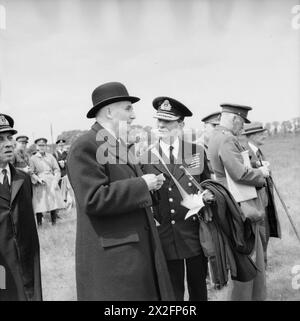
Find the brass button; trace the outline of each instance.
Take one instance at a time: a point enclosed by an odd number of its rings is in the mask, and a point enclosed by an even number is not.
[[[173,198],[169,198],[169,202],[173,202]]]
[[[172,188],[170,187],[167,189],[170,191],[172,191]]]
[[[172,224],[174,225],[175,224],[175,220],[172,220],[171,223]]]
[[[192,186],[192,183],[190,182],[189,181],[188,186]]]
[[[170,212],[173,214],[175,213],[175,210],[173,209],[172,208]]]

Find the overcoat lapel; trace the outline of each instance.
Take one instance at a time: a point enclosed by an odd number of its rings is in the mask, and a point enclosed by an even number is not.
[[[125,164],[131,168],[135,173],[138,177],[139,176],[137,173],[136,159],[135,155],[132,152],[125,143],[121,140],[122,141],[118,144],[122,146],[121,147],[120,151],[122,151],[122,158],[123,164],[125,160]],[[117,154],[117,158],[121,159],[118,153]]]
[[[1,186],[0,198],[3,198],[4,200],[9,202],[11,197],[10,194],[10,192],[8,191],[5,190],[7,189],[3,189],[5,188]]]
[[[17,194],[24,182],[24,176],[22,176],[11,166],[10,165],[11,175],[11,193],[10,204],[12,204]]]
[[[121,142],[117,141],[115,137],[107,130],[97,122],[96,121],[92,127],[92,130],[94,130],[96,134],[96,140],[98,143],[102,141],[102,139],[112,148],[111,152],[116,159],[116,164],[123,164],[129,167],[136,175],[136,169],[134,164],[130,162],[130,158],[132,158],[133,163],[134,161],[134,157],[135,156],[131,155],[129,157],[127,147],[123,141],[121,139]]]
[[[19,174],[14,168],[15,167],[10,166],[11,174],[11,192],[10,205],[11,207],[18,193],[24,182],[24,176]],[[18,224],[18,215],[15,215],[19,213],[13,211],[12,214],[12,218],[15,230],[17,228]]]

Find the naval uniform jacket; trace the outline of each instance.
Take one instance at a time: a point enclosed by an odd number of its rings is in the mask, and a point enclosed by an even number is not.
[[[127,161],[124,155],[124,145],[121,153],[113,153],[119,144],[109,132],[96,122],[88,132],[80,137],[73,143],[67,159],[67,173],[75,195],[77,211],[76,254],[76,275],[78,300],[133,300],[174,300],[174,295],[165,260],[151,210],[152,199],[146,183],[141,177],[142,173],[140,167]]]
[[[153,173],[157,175],[163,173],[166,180],[160,190],[156,191],[158,201],[156,205],[154,204],[153,208],[159,234],[165,255],[168,260],[173,260],[193,257],[199,255],[202,251],[199,238],[199,224],[197,216],[193,216],[185,220],[188,209],[181,205],[182,198],[173,180],[164,166],[157,157],[154,151],[160,152],[159,143],[155,147],[142,157],[142,169],[144,173]],[[186,175],[180,168],[181,165],[189,169],[190,158],[196,153],[200,153],[200,166],[198,174],[193,177],[199,182],[210,178],[210,173],[207,164],[206,156],[203,148],[199,145],[192,144],[179,139],[179,146],[178,157],[172,174],[178,181],[188,194],[196,194],[198,191]],[[167,159],[165,155],[161,155]]]
[[[38,301],[42,300],[41,274],[40,263],[40,253],[38,236],[32,204],[32,189],[30,176],[24,172],[15,168],[10,164],[11,180],[10,191],[6,190],[0,182],[0,262],[1,284],[3,280],[3,266],[5,271],[5,289],[1,289],[3,285],[0,286],[0,301]]]

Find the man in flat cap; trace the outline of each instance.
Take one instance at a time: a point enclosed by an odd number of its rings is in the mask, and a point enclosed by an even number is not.
[[[264,220],[261,223],[260,230],[264,252],[265,265],[267,266],[267,250],[268,242],[270,237],[281,238],[281,229],[275,202],[274,197],[273,184],[271,176],[266,178],[266,187],[262,188],[262,192],[266,193],[267,201],[267,205],[265,209],[266,213]],[[251,164],[253,168],[258,168],[265,164],[269,167],[269,163],[266,160],[261,148],[265,141],[268,136],[267,130],[263,127],[262,123],[258,122],[247,124],[246,123],[243,130],[242,135],[246,140],[242,139],[241,144],[249,151],[249,155],[251,160]]]
[[[244,185],[257,187],[255,188],[259,189],[266,185],[266,179],[269,175],[269,169],[265,166],[261,166],[257,168],[252,168],[244,164],[243,158],[241,153],[245,150],[238,140],[237,136],[240,135],[243,129],[244,123],[250,123],[247,117],[248,113],[252,108],[244,105],[228,104],[221,104],[222,111],[220,125],[216,127],[212,136],[211,136],[208,148],[209,159],[217,181],[228,187],[227,178],[228,174],[234,182]],[[266,296],[265,277],[265,271],[264,262],[261,262],[261,240],[258,234],[254,248],[256,253],[256,259],[255,263],[259,265],[256,277],[252,281],[246,282],[232,281],[233,285],[231,295],[231,300],[264,300]],[[256,222],[253,222],[253,229],[256,229]]]
[[[198,189],[192,183],[180,166],[187,168],[193,175],[197,182],[210,178],[205,152],[202,146],[183,141],[182,131],[184,124],[184,118],[192,116],[191,112],[185,105],[174,98],[164,96],[153,99],[153,106],[157,110],[156,115],[159,141],[142,159],[143,164],[142,168],[145,173],[162,174],[167,178],[161,189],[157,192],[159,203],[153,207],[159,233],[176,297],[178,301],[184,301],[185,279],[185,266],[186,271],[189,299],[194,301],[207,300],[206,278],[207,274],[207,260],[200,245],[199,234],[199,221],[196,215],[185,219],[188,209],[181,205],[182,197],[178,188],[170,174],[171,173],[188,194],[198,194]],[[209,201],[212,195],[207,191],[204,201]]]
[[[29,139],[27,136],[23,135],[16,137],[16,145],[14,155],[13,165],[17,168],[26,172],[30,171],[29,170],[29,160],[30,156],[28,154],[26,150]]]
[[[17,133],[13,126],[13,119],[9,116],[4,114],[0,114],[0,301],[38,301],[42,300],[39,242],[38,237],[32,204],[32,190],[30,176],[23,171],[17,169],[10,163],[13,159],[13,135]]]
[[[35,142],[37,149],[37,153],[30,158],[30,169],[33,186],[33,204],[36,215],[38,225],[41,226],[44,212],[50,212],[52,225],[56,225],[57,214],[57,210],[64,208],[62,197],[58,183],[60,179],[60,170],[57,162],[53,155],[47,152],[46,153],[47,142],[47,138],[37,138]]]
[[[140,101],[138,97],[130,96],[125,86],[118,82],[110,82],[99,86],[92,93],[93,106],[87,114],[87,118],[95,118],[96,120],[91,129],[76,140],[71,147],[67,161],[67,173],[75,194],[77,213],[76,259],[76,270],[77,296],[78,300],[130,300],[134,301],[143,300],[153,301],[160,300],[173,300],[174,296],[159,238],[151,210],[152,200],[150,192],[160,188],[163,182],[163,177],[152,174],[143,175],[141,170],[127,150],[126,131],[122,131],[124,125],[129,129],[132,122],[135,118],[132,104]]]

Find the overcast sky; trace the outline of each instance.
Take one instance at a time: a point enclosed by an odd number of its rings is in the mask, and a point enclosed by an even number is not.
[[[239,103],[254,106],[248,117],[253,120],[268,121],[289,119],[300,115],[300,29],[293,29],[291,23],[293,17],[292,8],[298,4],[299,0],[214,0],[106,0],[0,0],[6,11],[6,30],[0,30],[0,112],[9,113],[15,120],[15,126],[19,133],[35,137],[42,136],[50,137],[50,123],[53,124],[54,138],[64,130],[88,129],[93,122],[84,116],[92,105],[91,93],[94,88],[106,81],[120,81],[126,85],[130,94],[140,97],[141,101],[134,105],[137,116],[135,123],[154,126],[152,101],[154,97],[162,95],[172,96],[186,104],[195,115],[185,122],[188,127],[199,127],[201,118],[207,114],[218,110],[221,102]]]

